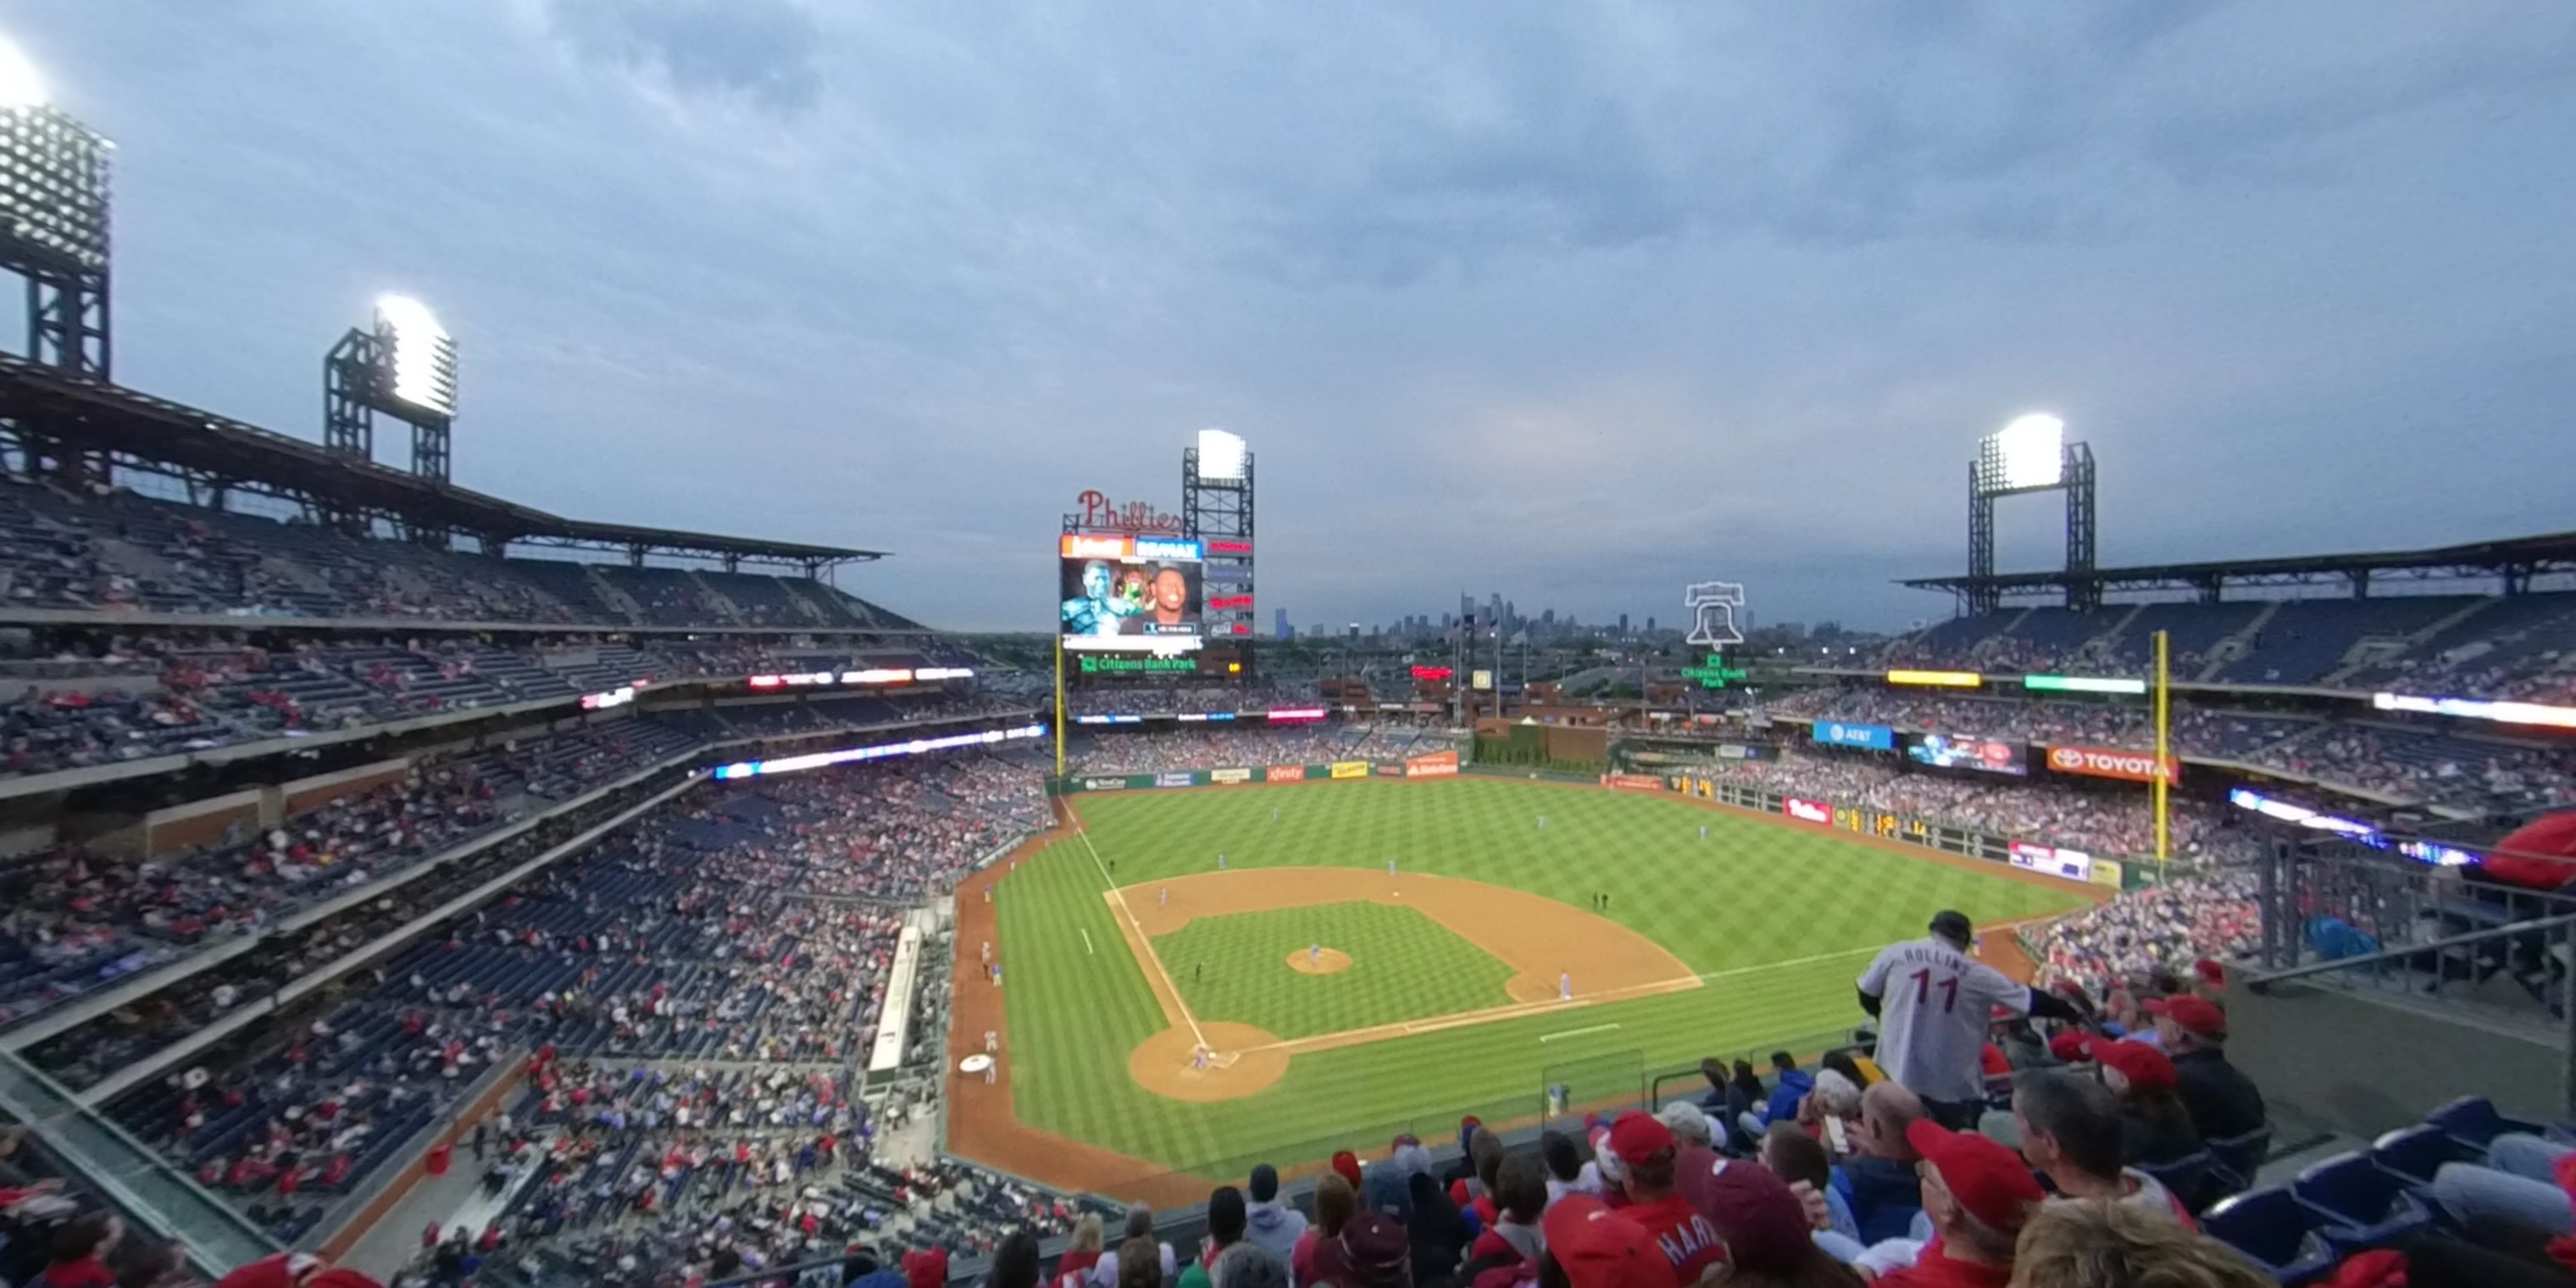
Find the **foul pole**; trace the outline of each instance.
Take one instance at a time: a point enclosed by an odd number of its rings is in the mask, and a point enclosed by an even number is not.
[[[1054,656],[1054,756],[1055,774],[1059,780],[1063,777],[1066,769],[1065,754],[1065,690],[1063,637],[1059,634],[1055,639]]]
[[[2169,779],[2171,775],[2169,724],[2169,632],[2159,629],[2154,635],[2154,656],[2155,666],[2153,712],[2155,765],[2152,780],[2155,855],[2161,880],[2169,854]]]

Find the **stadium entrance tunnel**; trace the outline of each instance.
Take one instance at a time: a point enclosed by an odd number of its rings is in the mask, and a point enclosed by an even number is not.
[[[1168,1026],[1130,1052],[1129,1075],[1140,1087],[1174,1099],[1203,1102],[1253,1096],[1279,1081],[1294,1056],[1609,1002],[1699,988],[1703,982],[1683,961],[1643,934],[1597,913],[1525,891],[1464,879],[1357,868],[1299,867],[1210,872],[1123,887],[1104,894],[1164,1014]],[[1375,903],[1420,913],[1510,969],[1502,997],[1489,1006],[1284,1039],[1256,1026],[1190,1014],[1169,968],[1154,951],[1153,940],[1180,930],[1195,919],[1353,902]],[[1284,963],[1303,975],[1332,972],[1308,966],[1308,947],[1295,947]],[[1322,957],[1350,958],[1330,949]]]

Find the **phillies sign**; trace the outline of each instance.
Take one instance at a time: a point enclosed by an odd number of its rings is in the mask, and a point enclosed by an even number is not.
[[[1078,527],[1136,533],[1179,534],[1186,528],[1181,516],[1157,511],[1145,502],[1114,503],[1103,491],[1085,490],[1078,494],[1079,517],[1074,520]]]
[[[2047,750],[2048,766],[2056,772],[2152,783],[2158,776],[2158,760],[2152,753],[2073,745],[2050,745]],[[2169,784],[2178,777],[2178,766],[2169,756],[2162,764],[2162,776]]]

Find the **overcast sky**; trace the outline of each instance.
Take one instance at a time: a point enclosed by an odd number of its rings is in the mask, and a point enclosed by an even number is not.
[[[2103,563],[2432,543],[2576,527],[2576,5],[2562,3],[1668,4],[1543,1],[889,5],[836,0],[22,0],[0,13],[68,107],[117,140],[117,373],[123,384],[318,439],[320,353],[388,288],[431,301],[464,348],[458,481],[569,515],[895,551],[841,583],[944,627],[1044,628],[1058,516],[1086,486],[1176,510],[1179,449],[1204,425],[1245,434],[1260,466],[1260,619],[1376,621],[1498,588],[1526,609],[1677,617],[1686,580],[1743,580],[1756,617],[1895,626],[1949,604],[1887,582],[1964,568],[1964,466],[1978,437],[2025,410],[2055,411],[2098,455]],[[2057,503],[2029,497],[2001,512],[2006,568],[2050,566],[2061,554]]]

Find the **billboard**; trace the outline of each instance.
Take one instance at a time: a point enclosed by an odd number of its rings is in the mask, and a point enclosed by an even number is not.
[[[1833,821],[1833,811],[1829,804],[1795,797],[1784,797],[1782,803],[1783,813],[1792,818],[1813,823],[1830,825]]]
[[[2009,862],[2015,867],[2075,881],[2090,882],[2093,860],[2085,852],[2015,841],[2008,844]]]
[[[1060,539],[1059,628],[1068,649],[1091,651],[1177,652],[1201,647],[1204,574],[1199,541],[1187,538],[1133,535],[1065,534]]]
[[[2024,747],[2018,744],[1964,735],[1933,733],[1908,734],[1903,738],[1905,755],[1919,764],[1936,768],[1959,769],[2014,776],[2026,776],[2028,772]]]
[[[1303,765],[1294,765],[1278,766],[1268,766],[1265,773],[1265,781],[1270,783],[1297,782],[1305,781],[1308,769]]]
[[[1404,766],[1405,777],[1456,776],[1460,769],[1459,752],[1453,749],[1407,759]]]
[[[1893,729],[1886,726],[1819,720],[1812,723],[1811,734],[1813,741],[1821,744],[1882,750],[1895,750],[1896,737]]]
[[[1329,777],[1336,780],[1362,778],[1368,777],[1371,769],[1370,761],[1350,761],[1348,762],[1333,762],[1329,767]]]
[[[2151,783],[2157,777],[2158,759],[2150,752],[2070,745],[2049,745],[2046,749],[2047,766],[2054,772]],[[2174,758],[2168,757],[2163,760],[2162,775],[2169,784],[2178,778],[2178,767]]]

